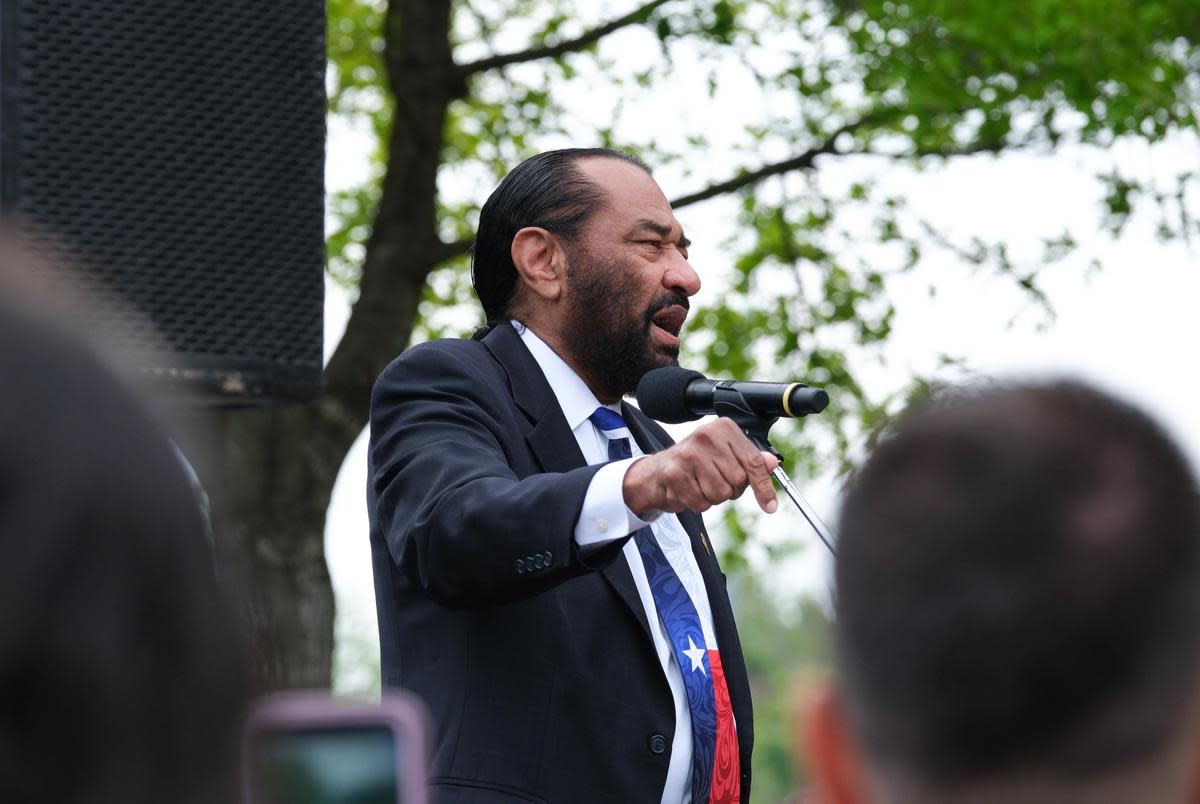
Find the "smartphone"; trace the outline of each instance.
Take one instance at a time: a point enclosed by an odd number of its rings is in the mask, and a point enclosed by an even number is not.
[[[427,777],[428,720],[420,703],[408,695],[394,691],[384,693],[379,704],[346,701],[321,693],[288,693],[265,699],[252,708],[244,730],[242,755],[245,804],[428,804]]]

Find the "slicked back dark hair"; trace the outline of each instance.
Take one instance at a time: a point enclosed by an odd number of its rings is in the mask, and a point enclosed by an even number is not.
[[[473,284],[489,323],[509,319],[518,277],[511,255],[512,241],[521,228],[536,226],[568,238],[577,236],[589,218],[603,207],[607,200],[603,190],[585,177],[577,166],[579,160],[587,158],[607,158],[623,160],[649,173],[649,168],[637,158],[625,152],[602,148],[574,148],[544,152],[522,162],[505,177],[483,206],[472,256],[472,272]]]
[[[1077,382],[989,387],[925,406],[901,421],[853,478],[843,504],[836,568],[836,636],[839,670],[855,731],[873,761],[936,784],[965,783],[1028,770],[1093,781],[1157,757],[1177,733],[1200,675],[1200,505],[1195,478],[1179,450],[1154,422],[1134,408]]]

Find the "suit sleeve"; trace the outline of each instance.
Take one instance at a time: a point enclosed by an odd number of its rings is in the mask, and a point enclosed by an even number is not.
[[[539,473],[520,478],[512,467],[509,452],[524,447],[520,427],[528,428],[496,370],[458,349],[430,343],[411,350],[388,367],[375,386],[371,403],[370,474],[373,527],[381,530],[391,554],[409,582],[443,605],[458,607],[486,605],[530,597],[568,579],[605,565],[618,554],[624,539],[585,555],[574,541],[574,530],[590,481],[602,464],[559,473]]]

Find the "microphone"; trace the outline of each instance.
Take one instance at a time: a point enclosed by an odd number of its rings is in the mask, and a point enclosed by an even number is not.
[[[759,449],[770,452],[781,460],[771,473],[832,554],[833,536],[820,518],[795,487],[784,470],[780,453],[771,446],[768,439],[769,430],[779,417],[797,417],[820,412],[828,405],[829,397],[824,390],[799,383],[777,383],[708,379],[702,373],[676,366],[668,366],[648,371],[638,384],[635,394],[642,413],[665,423],[681,423],[714,413],[732,420]]]
[[[828,405],[829,397],[824,390],[799,383],[781,383],[709,379],[699,372],[677,366],[667,366],[648,371],[638,384],[635,394],[641,411],[654,419],[667,423],[677,423],[694,420],[706,415],[752,415],[762,418],[797,417],[820,412]]]

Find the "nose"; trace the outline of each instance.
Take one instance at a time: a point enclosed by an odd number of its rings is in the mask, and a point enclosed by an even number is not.
[[[672,255],[663,279],[664,286],[673,289],[677,288],[681,290],[688,296],[696,295],[701,285],[700,277],[680,251],[672,249]]]

